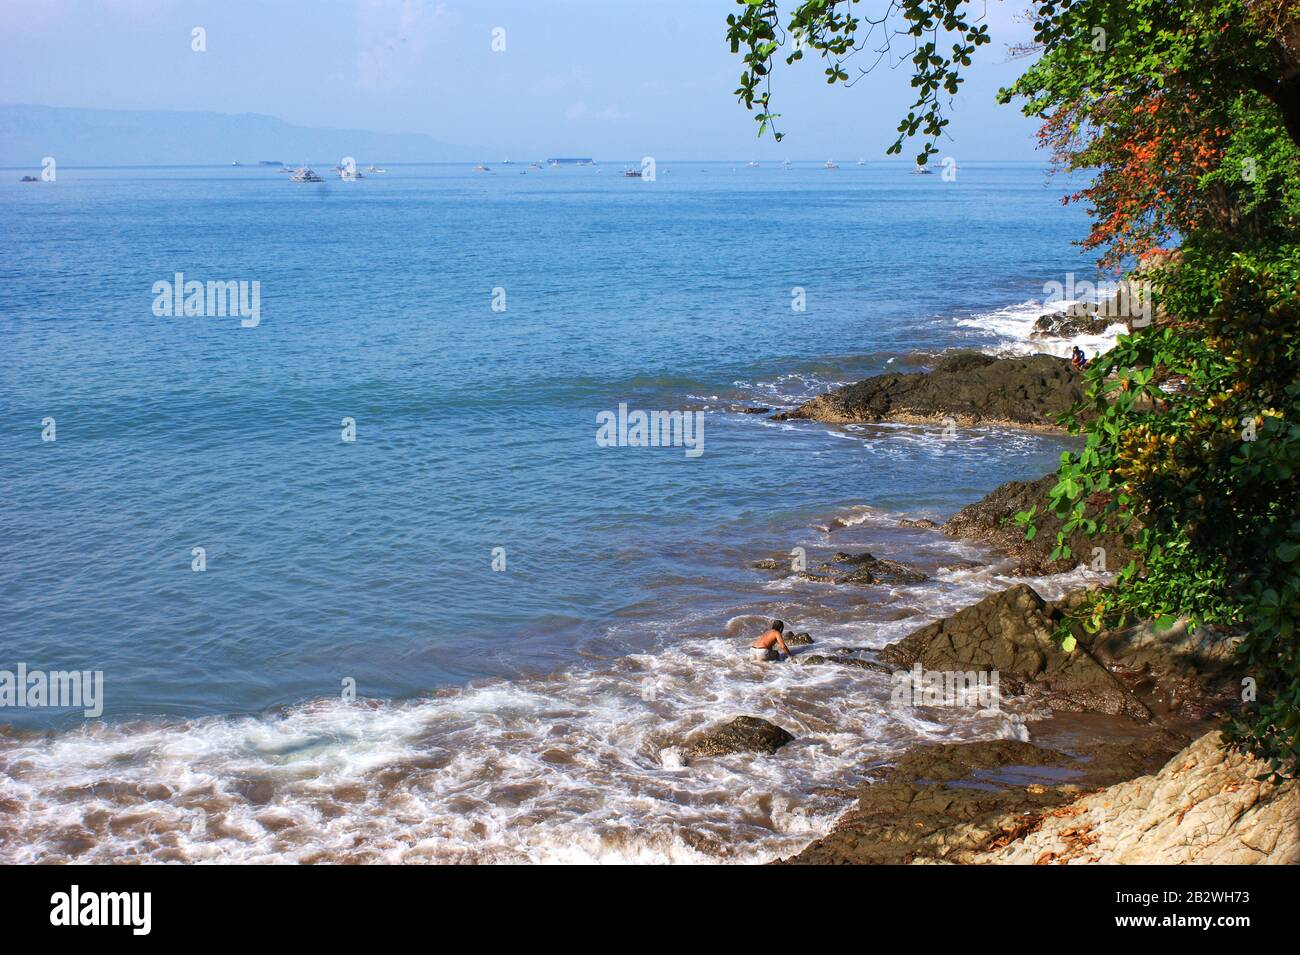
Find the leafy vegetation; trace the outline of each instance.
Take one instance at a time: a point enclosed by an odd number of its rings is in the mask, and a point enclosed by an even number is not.
[[[1087,369],[1087,399],[1064,422],[1086,436],[1081,451],[1064,454],[1048,507],[1063,521],[1053,556],[1068,556],[1070,536],[1123,533],[1138,558],[1118,569],[1117,582],[1082,609],[1084,624],[1093,630],[1141,617],[1165,628],[1181,617],[1238,634],[1242,667],[1253,682],[1224,732],[1229,745],[1264,758],[1276,776],[1300,772],[1300,456],[1300,7],[1291,0],[1044,0],[1033,8],[1035,59],[1001,100],[1019,99],[1025,112],[1043,120],[1041,139],[1059,169],[1090,172],[1090,184],[1065,200],[1085,203],[1093,223],[1082,244],[1096,251],[1103,266],[1130,269],[1129,279],[1151,282],[1160,293],[1156,321],[1129,334]],[[747,62],[737,95],[758,112],[760,135],[772,125],[770,72],[786,39],[797,32],[802,46],[784,59],[793,65],[808,48],[824,58],[828,83],[852,83],[844,64],[864,49],[888,56],[891,37],[911,38],[917,99],[889,152],[897,153],[908,135],[924,137],[922,162],[948,124],[942,98],[955,92],[974,49],[990,41],[977,19],[981,4],[942,0],[803,0],[781,29],[773,2],[740,0],[743,12],[728,18],[728,40]],[[1031,537],[1036,513],[1019,515]]]

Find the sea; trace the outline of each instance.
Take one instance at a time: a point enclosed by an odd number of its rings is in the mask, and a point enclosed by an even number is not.
[[[1069,436],[998,429],[773,421],[772,413],[869,375],[926,369],[946,350],[1067,354],[1071,341],[1029,339],[1049,282],[1093,275],[1084,212],[1059,200],[1078,186],[1035,163],[964,163],[951,175],[912,175],[911,165],[657,161],[654,178],[625,176],[623,162],[553,168],[522,163],[386,165],[345,182],[319,161],[323,183],[296,182],[271,166],[58,168],[55,182],[0,181],[0,671],[82,672],[103,678],[96,705],[0,705],[0,862],[763,862],[798,852],[852,804],[851,789],[918,741],[1032,737],[1038,713],[893,706],[888,676],[853,667],[752,664],[745,648],[773,617],[815,638],[810,651],[862,655],[1010,584],[1006,563],[988,550],[900,520],[943,519],[1006,480],[1039,478],[1074,444]],[[740,714],[770,719],[796,737],[775,754],[683,759],[681,739]],[[838,551],[911,562],[930,578],[914,585],[852,587],[799,577],[796,558],[814,573]],[[692,428],[658,443],[599,439],[600,422],[643,410]],[[1085,570],[1030,582],[1047,598],[1097,576]],[[207,301],[208,283],[232,283],[229,309]],[[191,281],[203,283],[193,309],[172,307]]]

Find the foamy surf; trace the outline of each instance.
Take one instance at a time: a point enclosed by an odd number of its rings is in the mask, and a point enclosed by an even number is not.
[[[672,624],[657,652],[633,654],[537,679],[494,680],[407,701],[319,700],[261,716],[91,725],[73,732],[0,736],[0,860],[7,862],[438,862],[759,863],[795,853],[820,834],[852,803],[845,791],[918,742],[986,738],[1027,738],[1038,715],[1007,700],[997,715],[964,709],[894,708],[888,676],[845,666],[755,665],[744,650],[768,607],[738,607],[712,639],[683,638]],[[901,540],[913,541],[906,556],[933,571],[933,582],[828,594],[826,585],[787,581],[790,617],[817,635],[811,651],[864,655],[1013,582],[981,548],[929,531],[899,530],[897,514],[851,505],[802,537],[811,550],[875,541],[897,556]],[[691,732],[738,715],[762,715],[796,736],[774,755],[686,759],[679,742]],[[1049,598],[1100,578],[1083,570],[1028,582]]]
[[[1119,336],[1128,332],[1127,326],[1122,322],[1113,323],[1100,334],[1084,334],[1073,336],[1033,335],[1035,322],[1044,315],[1079,303],[1074,300],[1048,303],[1032,300],[977,314],[957,321],[957,327],[982,333],[981,337],[993,337],[993,341],[981,345],[982,351],[1002,356],[1025,355],[1043,353],[1069,359],[1074,347],[1079,347],[1090,357],[1109,351],[1114,347]]]

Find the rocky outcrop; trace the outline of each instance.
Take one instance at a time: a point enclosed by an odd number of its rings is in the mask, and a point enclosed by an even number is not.
[[[800,632],[787,635],[784,638],[784,642],[789,646],[800,646],[811,645],[816,641],[806,632]]]
[[[829,561],[821,564],[818,572],[806,571],[797,571],[793,573],[798,579],[822,583],[867,585],[920,583],[929,580],[928,576],[907,563],[876,557],[869,553],[851,554],[838,551]],[[782,571],[790,568],[789,559],[765,558],[751,564],[756,569],[771,571]]]
[[[1206,733],[1175,756],[1158,772],[1118,784],[1074,801],[1065,811],[1043,814],[1027,823],[1025,833],[1007,844],[964,860],[994,863],[1061,864],[1096,862],[1122,864],[1300,864],[1300,781],[1292,780],[1280,785],[1255,778],[1266,774],[1266,764],[1222,748],[1217,732]]]
[[[1056,337],[1073,338],[1082,335],[1100,335],[1113,325],[1125,325],[1125,319],[1118,317],[1118,308],[1113,297],[1103,304],[1079,302],[1064,309],[1042,315],[1035,323],[1030,338]]]
[[[881,662],[899,669],[909,669],[918,663],[926,671],[997,671],[1002,694],[1026,694],[1058,710],[1073,712],[1096,712],[1144,721],[1151,718],[1151,711],[1080,643],[1071,653],[1063,651],[1053,636],[1061,614],[1026,585],[1019,585],[985,599],[885,647],[880,654]]]
[[[1046,355],[1000,359],[980,353],[965,351],[946,354],[931,372],[880,375],[849,385],[808,401],[789,412],[773,416],[778,420],[805,419],[836,423],[872,423],[884,421],[935,423],[950,418],[959,425],[998,424],[1037,428],[1057,428],[1057,418],[1083,397],[1081,373],[1064,359]]]
[[[881,778],[859,789],[857,805],[838,820],[832,832],[816,841],[786,863],[795,864],[892,864],[926,862],[968,862],[1023,835],[1028,827],[1077,799],[1085,791],[1158,768],[1184,741],[1159,731],[1138,740],[1084,747],[1070,752],[1012,740],[925,744],[912,748],[894,766],[880,770]]]
[[[1118,572],[1131,560],[1138,561],[1138,555],[1129,548],[1120,533],[1089,537],[1081,529],[1074,532],[1066,539],[1071,552],[1068,558],[1051,559],[1063,521],[1048,510],[1050,492],[1057,482],[1056,474],[1048,474],[1034,481],[1011,481],[1003,484],[980,500],[961,509],[944,523],[942,532],[951,537],[981,541],[1003,550],[1016,561],[1016,573],[1038,576],[1067,571],[1082,563],[1090,566],[1099,559],[1099,568],[1112,573]],[[1032,540],[1026,540],[1026,528],[1015,523],[1015,514],[1037,507],[1032,520],[1037,530]]]
[[[689,737],[680,747],[686,759],[719,756],[742,752],[748,752],[772,754],[794,739],[794,735],[766,720],[750,716],[740,716],[726,723],[703,730]]]
[[[876,558],[870,553],[853,554],[838,552],[832,558],[830,563],[821,565],[834,573],[834,582],[842,584],[849,583],[870,585],[883,584],[905,584],[923,582],[929,578],[909,564],[887,559]]]
[[[889,667],[876,662],[858,657],[841,654],[818,655],[801,656],[796,659],[802,665],[837,665],[851,667],[888,674],[892,672]]]

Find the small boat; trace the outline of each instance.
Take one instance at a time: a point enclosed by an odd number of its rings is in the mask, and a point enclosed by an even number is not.
[[[638,169],[630,168],[625,170],[624,175],[625,178],[642,178],[642,172]]]
[[[861,166],[866,166],[867,164],[866,160],[864,159],[859,159],[856,164],[856,165]]]
[[[28,183],[31,182],[36,182],[40,181],[37,177],[29,175],[24,175],[20,180],[20,182]]]
[[[782,166],[787,169],[792,167],[792,163],[787,159],[782,162]]]
[[[291,177],[291,181],[296,182],[318,183],[323,181],[322,177],[317,174],[308,167],[304,165],[294,170]]]
[[[918,164],[912,171],[912,174],[917,175],[931,175],[933,174],[932,170],[927,167]]]
[[[828,160],[824,165],[824,168],[830,170],[837,170],[841,167],[832,160]]]
[[[759,163],[756,161],[751,161],[746,164],[746,168],[759,168]]]
[[[509,159],[505,159],[502,161],[502,165],[508,165],[512,164],[510,160]]]
[[[483,164],[479,163],[474,167],[473,172],[478,173],[482,173],[491,172],[490,168]]]
[[[536,162],[531,162],[527,165],[529,169],[540,169],[542,168],[540,164]]]
[[[372,164],[366,168],[365,172],[369,174],[381,174],[386,172],[386,170],[382,168],[378,168]]]
[[[355,181],[364,178],[362,172],[354,167],[335,166],[335,170],[341,180],[346,181]]]
[[[239,161],[232,161],[231,164],[232,167],[238,167],[242,165]]]

